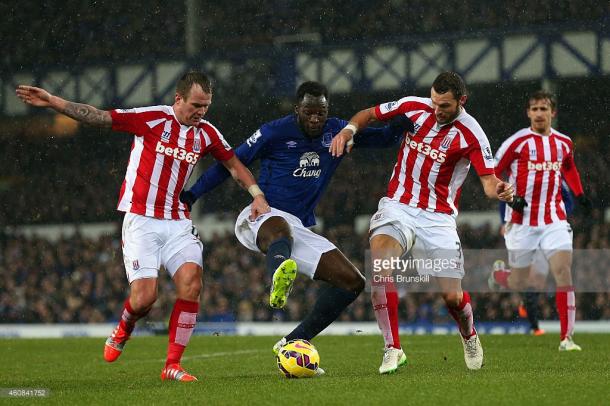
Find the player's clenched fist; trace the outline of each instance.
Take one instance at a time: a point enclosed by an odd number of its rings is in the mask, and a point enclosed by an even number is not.
[[[24,85],[19,85],[16,90],[16,95],[24,102],[31,105],[39,107],[46,107],[50,106],[51,94],[45,90],[37,87],[28,86]]]
[[[496,192],[499,200],[502,201],[507,202],[511,202],[513,199],[514,190],[513,186],[509,183],[501,181],[497,183],[496,188]]]

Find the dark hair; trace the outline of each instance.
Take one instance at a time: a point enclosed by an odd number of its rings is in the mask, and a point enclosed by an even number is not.
[[[526,109],[529,109],[532,101],[547,100],[549,101],[552,111],[555,111],[557,105],[555,96],[549,92],[544,90],[537,90],[529,95],[527,100]]]
[[[450,91],[454,94],[455,99],[459,101],[462,96],[467,95],[466,85],[460,75],[454,72],[450,71],[446,71],[438,75],[434,81],[432,85],[433,88],[437,93],[442,94],[446,93]]]
[[[189,97],[190,91],[193,85],[196,84],[200,85],[202,89],[205,93],[212,94],[212,85],[211,81],[208,76],[201,72],[191,71],[184,74],[178,81],[176,87],[176,93],[180,94],[185,100]]]
[[[318,97],[323,96],[328,99],[328,91],[325,85],[318,82],[312,81],[308,81],[303,83],[298,87],[296,95],[296,99],[297,103],[301,102],[306,94],[309,94],[313,96]]]

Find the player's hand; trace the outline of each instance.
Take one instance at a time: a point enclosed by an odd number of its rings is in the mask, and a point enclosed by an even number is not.
[[[343,129],[333,138],[329,151],[333,157],[340,157],[345,152],[350,153],[353,147],[353,134],[349,130]]]
[[[192,207],[194,203],[197,199],[192,191],[184,190],[180,193],[179,198],[179,200],[186,205],[190,213],[191,210],[192,212]]]
[[[500,201],[503,201],[508,203],[512,202],[513,198],[514,191],[513,186],[509,183],[501,181],[496,184],[496,193]]]
[[[253,200],[251,206],[251,210],[250,221],[253,221],[261,215],[270,212],[270,207],[264,196],[265,195],[257,195]]]
[[[51,105],[50,102],[52,95],[44,89],[36,87],[23,85],[19,85],[16,90],[16,94],[24,103],[32,105],[38,107],[48,107]]]
[[[506,232],[506,226],[505,224],[501,224],[501,225],[499,230],[500,236],[504,237],[504,236]]]

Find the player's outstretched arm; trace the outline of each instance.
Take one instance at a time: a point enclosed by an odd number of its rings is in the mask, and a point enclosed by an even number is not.
[[[402,113],[390,119],[386,126],[382,127],[367,127],[362,129],[355,134],[353,139],[354,143],[354,147],[363,148],[386,148],[396,146],[400,143],[404,136],[405,132],[414,132],[414,126],[410,119]]]
[[[182,191],[180,195],[180,201],[188,205],[190,210],[192,206],[200,197],[216,188],[231,176],[230,172],[221,164],[217,162],[209,168],[200,176],[192,187],[188,190]],[[243,143],[235,149],[235,154],[241,163],[247,166],[259,157],[264,143],[262,139],[258,142],[254,144]]]
[[[253,198],[253,201],[251,205],[251,214],[250,219],[253,220],[260,215],[270,211],[270,207],[266,200],[262,191],[257,184],[250,170],[235,156],[226,161],[222,161],[223,164],[238,184],[249,192]]]
[[[24,103],[38,107],[50,107],[56,111],[83,123],[99,127],[112,127],[112,122],[110,112],[98,109],[90,105],[72,102],[51,94],[44,89],[36,87],[23,85],[19,85],[16,90],[17,95]]]
[[[353,136],[359,131],[357,130],[367,127],[372,122],[377,120],[375,114],[374,107],[359,111],[351,118],[348,125],[341,130],[333,139],[329,151],[332,156],[338,157],[342,155],[347,146],[347,153],[351,152],[353,145]]]

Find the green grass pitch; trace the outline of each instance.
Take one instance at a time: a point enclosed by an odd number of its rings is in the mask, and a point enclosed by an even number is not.
[[[122,357],[111,365],[102,360],[103,338],[38,339],[0,340],[0,388],[48,388],[52,393],[45,399],[16,399],[0,398],[0,404],[79,404],[83,405],[178,404],[264,404],[287,405],[316,404],[384,404],[606,404],[610,396],[610,334],[577,334],[576,341],[584,348],[582,353],[558,353],[558,335],[540,336],[481,336],[485,354],[485,367],[479,371],[468,371],[464,363],[461,343],[457,336],[403,336],[403,344],[409,364],[390,376],[380,376],[377,371],[382,355],[382,339],[377,336],[323,336],[313,340],[321,355],[321,366],[328,372],[325,376],[309,379],[289,380],[279,375],[271,349],[277,337],[193,337],[183,359],[183,367],[200,378],[194,383],[162,382],[159,377],[166,349],[167,337],[135,337],[128,344]]]

